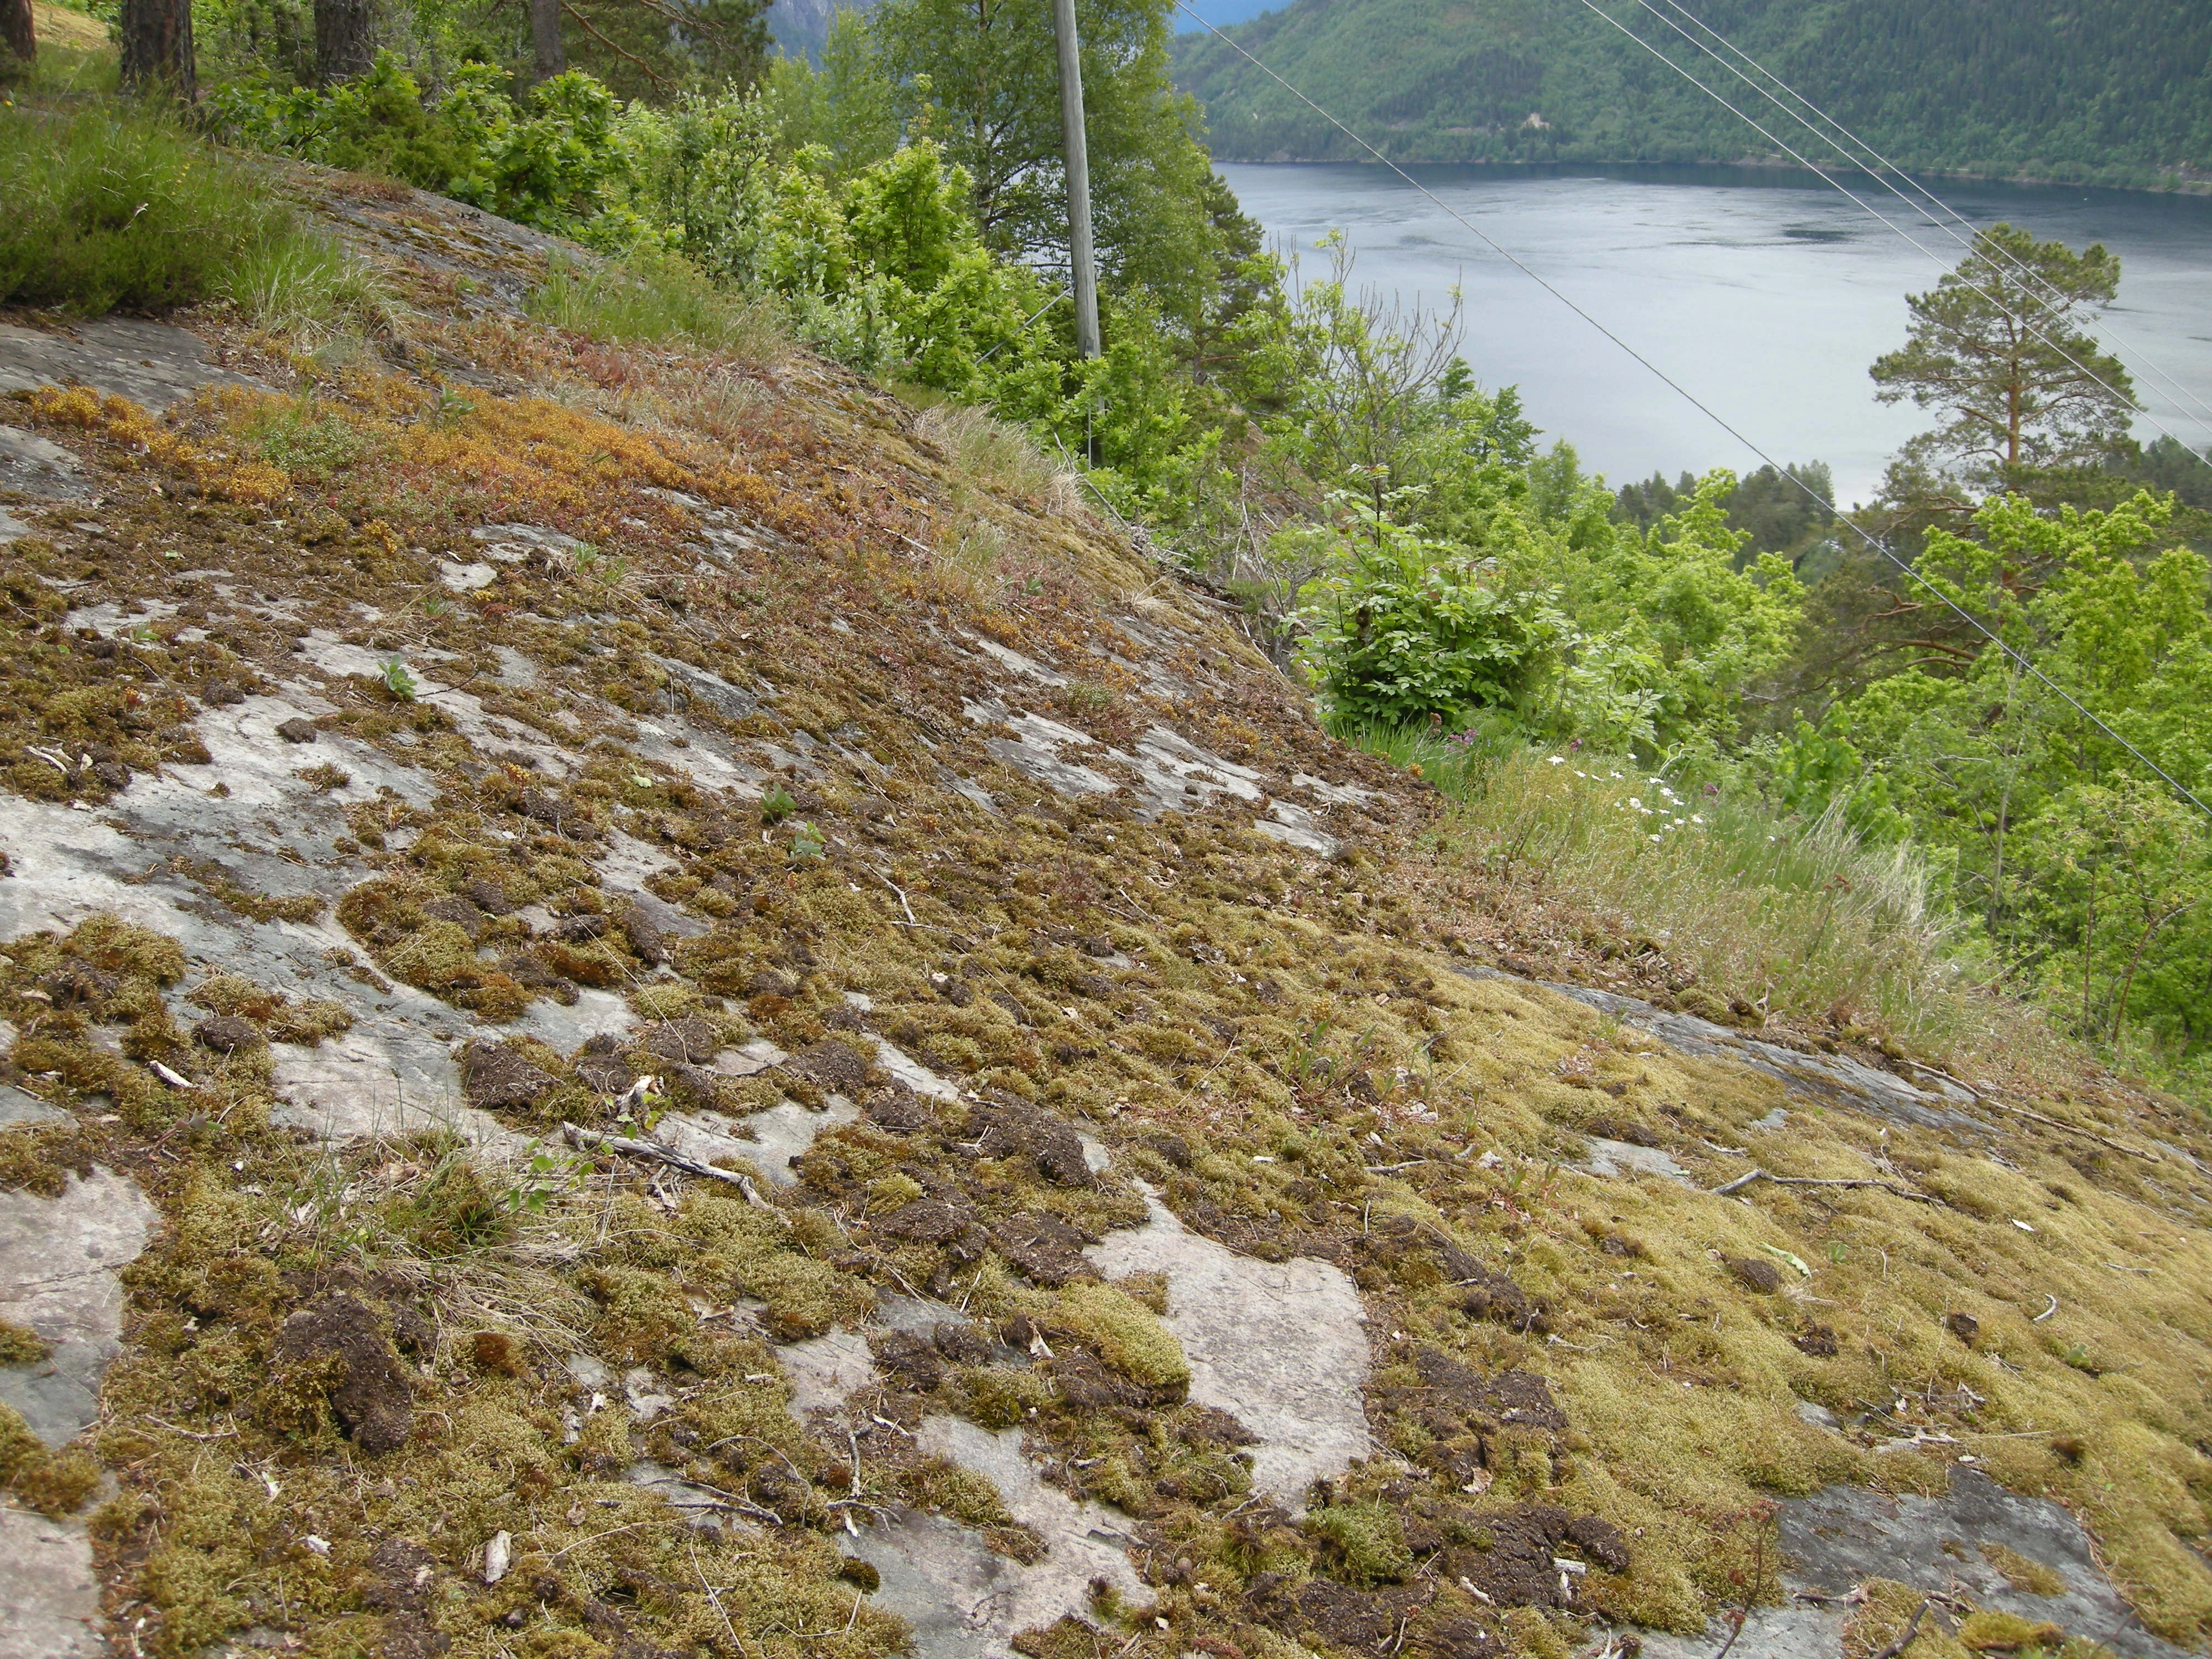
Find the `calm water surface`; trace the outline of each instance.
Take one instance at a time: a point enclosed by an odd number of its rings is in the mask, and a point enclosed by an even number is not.
[[[1960,252],[1928,218],[1856,184],[1856,191],[1943,258],[1942,267],[1814,177],[1692,167],[1552,171],[1430,167],[1415,170],[1424,183],[1780,461],[1827,460],[1843,501],[1865,498],[1898,445],[1929,422],[1915,409],[1877,404],[1866,367],[1905,338],[1906,294],[1929,289]],[[1756,458],[1402,180],[1372,167],[1290,164],[1222,167],[1243,205],[1283,246],[1308,249],[1328,230],[1341,228],[1357,254],[1354,283],[1387,300],[1442,309],[1455,284],[1464,296],[1464,353],[1486,385],[1518,383],[1533,417],[1614,482],[1723,464],[1744,471]],[[2124,262],[2120,301],[2107,315],[2148,411],[2200,450],[2212,437],[2212,199],[2073,188],[1939,184],[1938,194],[1978,225],[2006,220],[2078,246],[2102,240]],[[2146,360],[2184,389],[2177,394],[2142,369]],[[1305,272],[1322,272],[1327,261],[1308,252]]]

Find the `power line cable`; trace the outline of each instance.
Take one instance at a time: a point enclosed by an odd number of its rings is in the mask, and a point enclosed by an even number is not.
[[[1930,218],[1930,226],[1965,251],[1984,251],[2055,298],[2064,298],[2063,290],[1992,239],[1924,185],[1693,14],[1677,0],[1661,1],[1784,93],[1819,122],[1790,107],[1773,90],[1755,82],[1706,42],[1695,38],[1647,0],[1635,1],[1694,47],[1705,52],[1824,142],[1838,144],[1851,164],[1863,167],[1882,187],[1906,206],[1924,216],[1932,209],[1971,233],[1966,237],[1939,218]],[[2148,352],[2101,321],[2093,326],[2138,357],[2143,369],[2178,400],[2194,404],[2200,411],[2212,417],[2212,406],[2158,367]],[[1918,200],[1891,183],[1891,173],[1911,185]]]
[[[2212,807],[2051,678],[2045,672],[1862,526],[1840,514],[1793,472],[1783,467],[1765,450],[1571,298],[1441,198],[1404,168],[1196,11],[1189,0],[1174,0],[1178,9],[1478,239],[1490,251],[1540,287],[1778,474],[1936,599],[2185,799],[2212,819]]]
[[[1833,131],[1823,134],[1814,121],[1791,109],[1771,89],[1753,82],[1733,64],[1722,60],[1726,67],[1819,137],[1833,144],[1840,136],[1846,155],[1893,196],[1917,212],[1940,214],[1971,233],[1964,237],[1941,218],[1930,218],[1930,225],[1965,250],[1984,250],[2058,298],[2063,291],[1984,233],[1972,221],[1942,199],[1935,191],[1717,32],[1675,0],[1662,1],[1772,84]],[[2171,394],[2212,416],[2212,406],[2159,367],[2146,350],[2101,320],[2093,326],[2141,359],[2143,369]],[[1679,33],[1685,33],[1673,20],[1654,10],[1649,0],[1636,0]],[[1717,58],[1711,45],[1684,34],[1686,40]],[[1917,200],[1891,182],[1892,174],[1911,186]]]
[[[1942,258],[1829,173],[1618,20],[1593,0],[1579,0],[1582,4],[1778,148],[1940,266]],[[2060,357],[2082,376],[2140,415],[2146,422],[2194,456],[2196,452],[2141,406],[2132,394],[2122,392],[1988,290],[1961,276],[1959,284],[1997,308],[2001,314]],[[2209,469],[2212,459],[2197,456]]]

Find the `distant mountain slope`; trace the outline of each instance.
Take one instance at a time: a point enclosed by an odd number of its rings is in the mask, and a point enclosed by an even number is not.
[[[2066,0],[1968,0],[1939,8],[1915,0],[1835,0],[1811,6],[1778,0],[1720,0],[1698,15],[1899,162],[1920,167],[2149,185],[2212,176],[2212,9],[2197,0],[2142,0],[2088,7]],[[1776,155],[1774,146],[1574,0],[1299,0],[1231,32],[1237,41],[1307,94],[1407,161],[1757,161]],[[1178,83],[1206,103],[1216,154],[1224,159],[1350,158],[1354,148],[1218,40],[1198,33],[1179,40]],[[1608,0],[1611,14],[1747,109],[1748,90],[1640,6]],[[1800,149],[1800,133],[1759,118]]]

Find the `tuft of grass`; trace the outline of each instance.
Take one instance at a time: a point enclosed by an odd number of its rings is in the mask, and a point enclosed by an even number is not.
[[[17,104],[0,112],[0,198],[9,208],[0,225],[0,299],[94,316],[114,310],[161,311],[212,298],[228,298],[261,326],[310,336],[355,319],[375,320],[385,305],[373,277],[328,240],[306,230],[246,167],[190,136],[160,108],[96,98]]]
[[[214,296],[244,253],[280,233],[284,217],[235,166],[216,158],[155,110],[100,101],[47,108],[18,106],[0,117],[0,196],[10,207],[0,226],[0,299],[96,314],[117,308],[161,310]]]
[[[307,345],[350,326],[376,326],[390,322],[392,300],[371,270],[327,238],[304,232],[285,221],[243,250],[223,277],[221,292],[258,326]]]
[[[1984,977],[1966,941],[1930,898],[1929,872],[1907,848],[1868,848],[1835,817],[1809,822],[1779,817],[1755,799],[1676,786],[1626,760],[1536,750],[1510,738],[1437,738],[1422,732],[1359,729],[1341,735],[1431,781],[1455,803],[1435,835],[1443,860],[1525,894],[1540,890],[1606,915],[1631,951],[1656,951],[1696,981],[1684,1005],[1722,1018],[1729,1001],[1750,1004],[1759,1014],[1797,1012],[1845,1024],[1865,1018],[1932,1043],[1961,1040],[1978,1023],[1968,1003]]]
[[[941,450],[966,481],[986,490],[1012,497],[1049,515],[1071,518],[1082,511],[1081,485],[1073,469],[1047,456],[1028,434],[981,409],[942,403],[921,410],[914,419],[915,437]]]
[[[540,322],[608,343],[678,344],[760,363],[777,360],[787,349],[771,312],[716,289],[695,266],[674,254],[640,252],[622,261],[609,261],[587,268],[571,261],[556,259],[527,302],[528,313]]]

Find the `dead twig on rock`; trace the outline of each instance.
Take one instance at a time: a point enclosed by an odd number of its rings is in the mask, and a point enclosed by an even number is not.
[[[1745,1175],[1710,1191],[1710,1195],[1726,1196],[1734,1194],[1762,1180],[1779,1185],[1795,1187],[1848,1188],[1876,1188],[1911,1201],[1935,1205],[1942,1202],[1935,1197],[1880,1178],[1819,1178],[1780,1176],[1757,1167]]]
[[[1874,1659],[1899,1659],[1917,1637],[1920,1626],[1930,1606],[1930,1601],[1923,1599],[1902,1632],[1893,1640],[1874,1656]]]
[[[1972,1097],[1973,1103],[2031,1121],[2046,1127],[2083,1139],[2127,1156],[2156,1164],[2168,1161],[2154,1151],[2136,1147],[2037,1111],[1996,1098],[1939,1068],[1912,1061],[1916,1070],[1950,1083],[1965,1091]]]
[[[657,1143],[606,1134],[565,1121],[562,1126],[563,1135],[580,1150],[599,1150],[656,1161],[690,1175],[713,1179],[739,1188],[749,1204],[769,1211],[787,1220],[763,1199],[750,1176],[735,1171],[723,1170]]]

